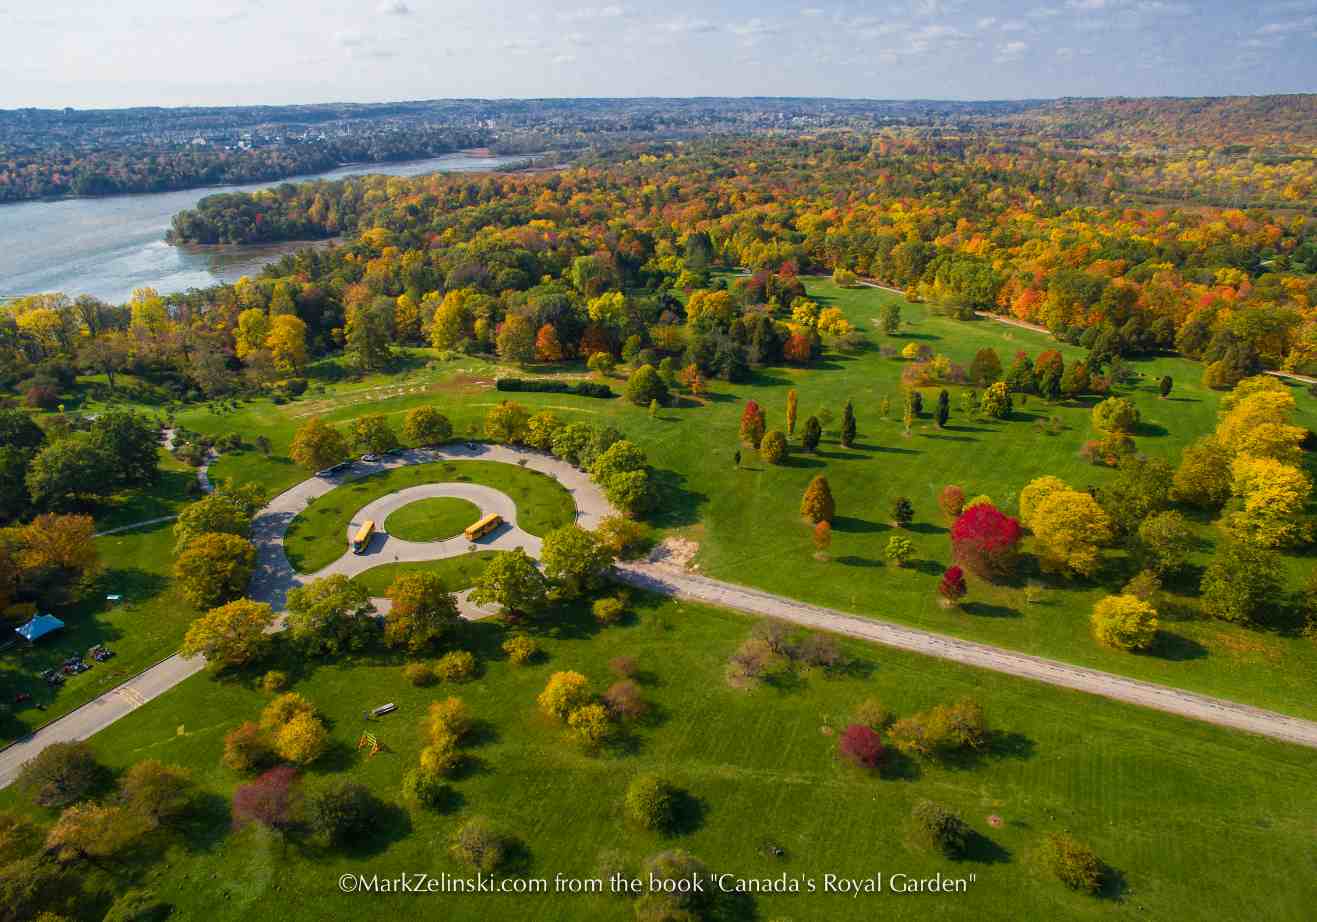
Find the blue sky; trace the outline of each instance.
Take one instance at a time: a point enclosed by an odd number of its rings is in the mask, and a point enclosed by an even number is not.
[[[208,105],[450,97],[772,95],[974,99],[1111,95],[1219,95],[1317,91],[1317,0],[1263,0],[1253,3],[1194,0],[1046,0],[1019,3],[967,0],[901,0],[878,2],[617,3],[531,2],[524,0],[140,0],[0,0],[0,108],[39,106]]]

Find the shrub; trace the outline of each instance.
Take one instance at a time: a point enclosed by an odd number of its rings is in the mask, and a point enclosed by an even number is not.
[[[871,696],[862,701],[854,710],[853,714],[854,722],[861,725],[872,728],[876,730],[886,725],[890,718],[890,713],[878,698]]]
[[[609,661],[609,669],[615,675],[622,678],[628,678],[635,675],[638,667],[637,661],[634,657],[628,656],[620,656],[614,658]]]
[[[636,902],[637,922],[651,922],[701,919],[710,901],[708,888],[693,889],[688,884],[676,892],[649,893],[652,900],[642,899]],[[661,890],[663,882],[674,884],[695,880],[706,881],[709,873],[704,863],[690,853],[680,849],[672,849],[650,856],[641,867],[642,879],[655,881],[659,885],[653,889]],[[659,910],[655,914],[643,915],[642,909]]]
[[[524,665],[532,661],[539,652],[539,646],[536,640],[526,635],[518,635],[510,637],[504,641],[501,648],[508,657],[510,662],[516,665]]]
[[[947,602],[956,606],[967,593],[967,588],[963,570],[958,566],[953,565],[945,571],[939,583],[938,592]]]
[[[913,556],[915,548],[910,539],[900,535],[892,535],[889,540],[884,553],[896,566],[901,567]]]
[[[589,748],[597,747],[612,737],[615,730],[608,710],[603,704],[589,703],[576,708],[568,714],[567,723],[572,733],[578,741]]]
[[[983,416],[994,419],[1007,419],[1013,411],[1013,404],[1011,395],[1007,386],[1004,382],[999,381],[987,387],[982,396],[979,409]]]
[[[822,426],[818,418],[813,415],[807,418],[802,435],[802,446],[805,451],[812,452],[816,450],[822,436]]]
[[[647,365],[642,365],[630,374],[626,387],[626,396],[629,401],[638,406],[649,406],[653,400],[664,406],[668,401],[669,397],[667,385],[654,367]]]
[[[913,522],[914,514],[914,509],[913,505],[908,498],[903,496],[897,498],[893,503],[893,520],[901,528],[907,527]]]
[[[1134,596],[1126,594],[1106,597],[1095,605],[1092,615],[1092,628],[1099,642],[1114,648],[1127,651],[1147,649],[1154,641],[1158,627],[1157,613],[1149,603]]]
[[[963,489],[959,486],[954,484],[950,484],[943,487],[939,493],[938,502],[940,509],[949,521],[954,521],[964,510],[965,496]]]
[[[308,713],[300,713],[276,732],[274,739],[274,749],[283,760],[301,765],[306,765],[316,760],[327,750],[329,742],[328,734],[322,722],[316,717]]]
[[[781,464],[786,458],[789,451],[786,436],[780,431],[775,429],[767,432],[760,443],[760,455],[768,464]]]
[[[38,805],[52,808],[63,807],[86,798],[107,778],[106,771],[96,760],[89,746],[83,742],[58,742],[50,744],[22,766],[17,777],[17,786]]]
[[[1123,398],[1110,397],[1095,406],[1092,412],[1092,422],[1094,430],[1104,434],[1117,432],[1132,433],[1139,422],[1140,416],[1138,408],[1129,401]]]
[[[963,699],[951,706],[939,705],[898,721],[890,727],[889,738],[898,749],[922,756],[940,758],[960,750],[980,748],[987,742],[988,730],[982,707],[972,699]]]
[[[1042,850],[1042,860],[1048,870],[1072,890],[1092,894],[1097,893],[1102,884],[1103,869],[1100,860],[1091,848],[1068,834],[1052,833],[1045,838]]]
[[[604,700],[611,714],[618,719],[635,719],[643,715],[647,711],[647,706],[642,697],[639,686],[632,680],[622,680],[611,685],[604,696]]]
[[[884,756],[884,750],[878,733],[868,725],[859,723],[851,723],[838,738],[838,752],[846,760],[859,767],[872,770],[880,765]]]
[[[450,697],[444,700],[432,702],[429,708],[426,726],[429,737],[433,740],[438,740],[447,735],[459,742],[471,731],[472,719],[465,703],[460,698]]]
[[[436,683],[437,679],[433,668],[429,663],[408,663],[403,669],[403,676],[405,680],[415,687],[427,687]]]
[[[616,558],[626,560],[641,556],[648,548],[652,541],[648,527],[644,524],[624,516],[614,515],[604,519],[596,530],[596,534],[599,539]]]
[[[568,393],[586,397],[601,398],[611,398],[616,396],[608,385],[596,382],[582,381],[571,384],[557,379],[524,379],[513,377],[496,379],[495,386],[497,390],[508,392],[537,392]],[[611,356],[609,367],[611,371]],[[592,365],[592,370],[598,370]]]
[[[946,857],[955,858],[963,855],[969,843],[971,830],[958,814],[942,804],[927,800],[920,800],[913,806],[911,814],[911,839],[920,847],[939,852]]]
[[[634,778],[627,787],[624,803],[626,815],[629,820],[642,828],[653,831],[664,831],[670,829],[674,820],[676,793],[673,787],[666,780],[655,774],[643,774]]]
[[[288,676],[286,672],[275,670],[269,670],[263,676],[260,684],[261,690],[268,693],[272,693],[280,691],[286,687],[288,683]]]
[[[261,729],[268,732],[276,731],[298,716],[304,714],[314,716],[316,712],[314,706],[301,694],[294,692],[287,692],[274,699],[263,709],[260,721]]]
[[[449,800],[451,790],[440,773],[429,772],[417,766],[404,774],[402,785],[402,792],[405,799],[430,808],[437,808]]]
[[[754,448],[758,449],[765,433],[765,417],[763,411],[756,401],[748,400],[742,414],[739,431],[741,439],[747,442]]]
[[[507,856],[509,841],[489,820],[482,817],[474,817],[462,824],[455,832],[451,843],[450,852],[455,859],[473,870],[491,873],[502,865]]]
[[[584,675],[573,671],[559,671],[552,675],[542,693],[538,696],[537,701],[542,711],[559,720],[566,720],[569,714],[588,703],[590,696],[588,688],[588,681]]]
[[[290,766],[278,766],[265,772],[252,781],[237,788],[234,793],[232,803],[232,817],[235,827],[254,821],[271,828],[280,829],[292,824],[296,810],[296,792],[294,786],[298,776],[297,770]]]
[[[382,806],[366,786],[351,781],[334,779],[311,791],[305,799],[305,816],[311,830],[331,845],[341,845],[352,838],[368,834],[377,822]]]
[[[225,735],[223,760],[224,764],[235,771],[246,773],[267,768],[276,761],[276,756],[268,739],[256,723],[248,720]]]
[[[806,665],[827,669],[831,669],[844,664],[845,658],[834,638],[825,634],[810,634],[803,639],[795,650],[796,657]]]
[[[420,751],[419,770],[433,777],[449,776],[461,763],[461,754],[453,737],[446,735],[442,735]]]
[[[468,651],[460,650],[450,652],[439,658],[434,667],[434,672],[439,681],[450,682],[464,682],[474,677],[476,670],[476,663],[474,655]]]
[[[950,534],[955,560],[982,578],[993,579],[1009,575],[1016,567],[1021,533],[1019,521],[1002,513],[990,502],[969,505],[953,525]]]
[[[592,605],[592,614],[601,625],[610,625],[618,623],[626,615],[626,603],[621,597],[604,597],[596,600]]]

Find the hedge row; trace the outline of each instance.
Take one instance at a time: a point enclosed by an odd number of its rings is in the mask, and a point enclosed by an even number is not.
[[[524,379],[513,377],[504,377],[496,380],[496,389],[500,391],[519,392],[541,392],[568,393],[586,397],[605,398],[613,398],[615,394],[608,385],[587,381],[578,382],[574,385],[559,380]]]

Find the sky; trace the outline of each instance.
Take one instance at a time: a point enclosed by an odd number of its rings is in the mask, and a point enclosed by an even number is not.
[[[1083,96],[1234,95],[1317,91],[1317,0],[1025,0],[892,0],[888,2],[746,2],[582,3],[521,0],[0,0],[0,108],[213,105],[479,97],[773,95],[921,99],[993,99]]]

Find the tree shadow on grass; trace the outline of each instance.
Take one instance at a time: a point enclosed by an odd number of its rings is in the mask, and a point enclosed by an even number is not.
[[[944,565],[938,561],[919,559],[909,560],[905,565],[906,568],[926,575],[935,576],[941,575],[944,571]]]
[[[803,453],[796,453],[789,455],[780,462],[780,466],[788,468],[807,469],[825,467],[824,462]]]
[[[880,568],[884,564],[879,560],[852,555],[844,555],[839,557],[835,558],[836,562],[848,566],[852,566],[868,568]]]
[[[808,690],[809,684],[807,678],[802,674],[801,670],[787,666],[787,667],[775,670],[763,676],[763,684],[783,695],[803,693]]]
[[[932,535],[945,534],[949,531],[943,526],[928,522],[917,522],[909,525],[905,526],[906,530],[918,534]]]
[[[1003,846],[984,835],[974,830],[970,830],[964,851],[960,857],[962,861],[986,864],[997,864],[1010,862],[1013,854]]]
[[[227,838],[231,828],[231,810],[229,801],[221,795],[207,791],[197,792],[186,814],[181,818],[176,827],[178,839],[189,852],[197,853],[213,851]]]
[[[359,859],[378,855],[386,851],[394,844],[410,836],[413,830],[410,814],[401,806],[375,798],[374,813],[368,829],[353,834],[350,839],[336,850],[344,855]]]
[[[687,477],[674,471],[665,469],[653,469],[652,476],[658,500],[655,506],[655,511],[650,517],[653,525],[661,528],[676,527],[693,524],[699,520],[698,509],[708,500],[706,495],[686,488]]]
[[[968,614],[978,617],[1009,618],[1018,618],[1023,616],[1018,610],[1005,606],[977,601],[962,603],[961,608]]]
[[[693,834],[704,827],[709,810],[709,806],[706,800],[684,789],[678,789],[673,792],[672,805],[672,818],[665,832],[672,836],[681,836]]]
[[[1147,655],[1172,662],[1181,662],[1205,658],[1208,654],[1208,649],[1193,639],[1159,629],[1152,644],[1147,651]]]
[[[888,748],[879,770],[879,776],[885,780],[917,781],[922,774],[922,768],[918,762],[905,753],[893,748]]]
[[[961,436],[936,433],[920,433],[921,437],[943,441],[964,442],[976,442],[980,440],[970,436]]]
[[[1100,885],[1097,895],[1102,900],[1114,902],[1123,902],[1128,891],[1128,882],[1123,872],[1102,861],[1100,875]]]
[[[501,735],[496,725],[485,719],[475,719],[471,723],[467,732],[462,739],[463,746],[469,749],[479,748],[495,744],[500,740]]]
[[[873,534],[889,530],[889,526],[885,524],[866,520],[851,516],[834,516],[832,523],[832,530],[837,533],[854,534]]]

